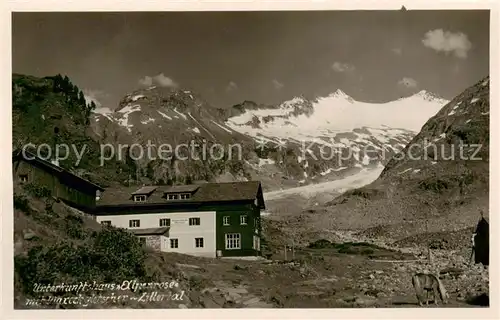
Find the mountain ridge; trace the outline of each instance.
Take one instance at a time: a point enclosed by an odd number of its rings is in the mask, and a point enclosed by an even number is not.
[[[337,111],[341,116],[346,104],[355,105],[356,101],[339,89],[326,97],[309,100],[301,95],[277,105],[264,105],[248,100],[229,109],[224,109],[213,106],[192,90],[185,90],[181,88],[163,88],[154,87],[132,91],[124,97],[116,111],[102,113],[98,109],[94,114],[91,125],[96,139],[113,144],[136,144],[144,145],[151,141],[157,146],[165,143],[175,145],[192,141],[206,141],[208,145],[239,143],[244,151],[238,165],[238,172],[234,172],[219,160],[218,171],[205,176],[197,168],[195,173],[185,174],[197,180],[214,179],[262,179],[271,189],[296,186],[330,179],[335,179],[360,170],[364,167],[371,167],[385,164],[391,154],[404,147],[415,133],[410,130],[382,125],[371,127],[364,125],[357,115],[350,114],[342,117],[353,122],[352,127],[335,130],[327,128],[318,129],[310,125],[309,135],[304,138],[285,133],[267,132],[265,128],[273,125],[291,130],[304,131],[303,124],[291,123],[297,119],[301,122],[315,117],[322,109],[317,105],[324,99],[335,99],[335,105],[344,104]],[[145,170],[151,165],[155,176],[163,176],[162,181],[172,180],[172,176],[183,175],[183,171],[197,165],[190,163],[178,164],[159,162],[152,164],[139,160],[138,166]],[[321,159],[322,148],[330,148],[331,158]],[[373,160],[361,149],[375,148]],[[331,157],[350,157],[345,160],[337,161]],[[179,165],[184,169],[173,170],[168,169]],[[337,125],[342,121],[338,121],[330,127]],[[365,104],[371,106],[376,107],[379,105]],[[180,177],[184,180],[189,177]]]

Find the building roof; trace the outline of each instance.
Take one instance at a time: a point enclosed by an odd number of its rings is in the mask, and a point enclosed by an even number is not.
[[[196,190],[200,187],[200,185],[192,184],[190,185],[182,185],[170,186],[164,189],[164,192],[167,193],[180,193],[187,192],[185,193],[197,191]]]
[[[249,201],[258,200],[262,208],[264,204],[261,185],[259,181],[250,181],[246,182],[207,183],[196,185],[174,186],[155,186],[154,191],[150,194],[145,202],[138,203],[133,201],[133,194],[138,187],[113,189],[107,189],[102,193],[101,198],[97,203],[97,207],[107,206],[130,205],[138,206],[150,204],[169,204],[174,203],[178,204],[187,203],[204,203],[234,201],[240,201],[244,200]],[[190,199],[174,200],[167,200],[164,193],[177,192],[191,192],[187,190],[194,190]]]
[[[133,195],[147,195],[153,192],[158,187],[154,186],[144,186],[139,189],[131,193]]]
[[[163,235],[168,232],[170,228],[168,227],[159,227],[157,228],[153,228],[133,229],[129,229],[127,230],[131,232],[135,235],[138,236],[157,235]]]
[[[88,188],[95,189],[100,191],[104,191],[104,188],[83,178],[78,176],[63,168],[39,157],[35,154],[29,151],[25,150],[23,154],[23,150],[14,150],[12,159],[15,161],[21,159],[29,163],[34,163],[38,165],[46,170],[55,174],[59,176],[63,176],[72,180]]]

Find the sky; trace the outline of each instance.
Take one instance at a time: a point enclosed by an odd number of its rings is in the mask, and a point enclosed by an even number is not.
[[[38,76],[65,74],[88,95],[104,107],[115,109],[122,98],[133,90],[153,85],[181,88],[197,92],[210,103],[220,107],[227,107],[248,100],[266,104],[275,104],[300,95],[310,98],[327,95],[339,88],[357,100],[371,102],[390,101],[423,90],[435,93],[446,99],[451,99],[463,90],[489,74],[489,11],[483,10],[437,11],[355,11],[249,12],[174,12],[72,13],[30,12],[14,13],[12,17],[12,40],[13,72]]]

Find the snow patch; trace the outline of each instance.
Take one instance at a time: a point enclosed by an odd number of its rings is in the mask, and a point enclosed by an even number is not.
[[[216,139],[214,135],[201,124],[198,120],[194,118],[190,112],[188,112],[189,117],[196,123],[205,131],[214,139]]]
[[[365,154],[363,157],[362,164],[365,165],[369,165],[370,161],[370,157],[369,157]]]
[[[142,124],[147,124],[153,122],[155,122],[155,119],[150,117],[146,120],[141,121]]]
[[[211,120],[212,122],[220,128],[231,134],[232,134],[232,131],[224,127],[213,120]]]
[[[174,107],[174,112],[175,112],[181,116],[186,120],[187,120],[187,116],[184,114],[180,112],[175,108]]]
[[[465,124],[469,123],[471,120],[472,119],[467,119],[469,120],[466,120]]]
[[[142,95],[136,95],[131,98],[133,100],[131,101],[136,101],[141,98],[143,98],[146,96]]]
[[[172,118],[164,113],[160,112],[162,111],[157,111],[161,116],[169,120],[172,120]]]
[[[472,104],[478,101],[480,99],[478,98],[473,98],[471,101]]]
[[[201,133],[199,129],[196,127],[192,128],[191,130],[198,134],[200,134]]]
[[[341,167],[337,168],[334,168],[336,169],[330,168],[322,172],[320,172],[320,175],[324,176],[332,172],[332,171],[335,172],[341,171],[348,168],[349,167]]]
[[[271,165],[275,164],[275,161],[272,159],[263,159],[259,158],[259,162],[258,166],[260,167],[264,165]]]
[[[128,104],[123,108],[118,111],[118,113],[122,113],[122,117],[118,120],[118,124],[123,127],[127,128],[128,131],[131,132],[132,125],[128,123],[129,115],[135,112],[141,111],[141,106],[139,105],[134,105]]]
[[[414,168],[413,173],[417,173],[421,171],[421,169],[415,169]]]
[[[398,173],[398,175],[404,174],[405,173],[413,169],[411,168],[409,168],[403,171]]]

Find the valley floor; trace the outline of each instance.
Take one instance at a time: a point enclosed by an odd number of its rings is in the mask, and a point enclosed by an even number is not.
[[[459,252],[435,251],[432,265],[410,253],[381,248],[374,245],[345,244],[321,249],[297,248],[295,252],[288,251],[286,261],[283,252],[272,255],[273,260],[257,261],[227,260],[209,260],[184,256],[176,256],[177,265],[184,277],[198,286],[190,292],[187,307],[224,308],[315,308],[418,307],[416,297],[411,284],[411,274],[422,271],[442,272],[443,282],[450,295],[450,301],[443,307],[471,307],[474,303],[469,300],[482,293],[488,293],[488,270],[480,266],[470,266],[466,264],[467,255]],[[439,300],[440,307],[444,306]]]
[[[445,305],[438,301],[440,307],[474,307],[477,303],[472,299],[483,293],[488,294],[488,269],[479,265],[467,266],[467,252],[437,250],[433,251],[433,261],[430,266],[426,260],[419,256],[416,249],[402,249],[394,250],[367,243],[345,242],[341,244],[325,245],[321,248],[296,248],[294,252],[288,250],[286,261],[283,251],[274,253],[270,260],[252,261],[236,259],[209,259],[177,254],[151,253],[158,263],[164,262],[162,268],[170,268],[166,274],[175,274],[180,284],[187,289],[182,301],[166,303],[162,302],[136,303],[133,308],[374,308],[395,308],[418,307],[416,297],[411,284],[411,274],[422,271],[430,271],[441,275],[442,280],[450,295],[449,303]],[[130,305],[113,304],[88,306],[89,308],[130,307]],[[437,307],[431,304],[429,308]]]

